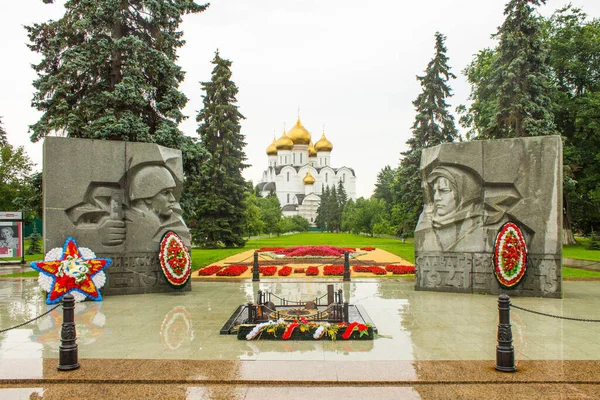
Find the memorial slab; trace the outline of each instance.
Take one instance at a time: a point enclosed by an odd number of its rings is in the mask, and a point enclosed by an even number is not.
[[[149,143],[139,143],[52,137],[47,137],[44,142],[43,192],[44,196],[44,241],[45,251],[62,245],[67,236],[74,237],[79,245],[90,248],[100,257],[112,258],[113,264],[106,270],[107,281],[102,294],[131,294],[174,291],[162,274],[158,256],[160,240],[166,232],[172,231],[181,237],[188,250],[191,246],[189,231],[181,215],[180,199],[183,177],[181,151]],[[187,285],[183,290],[190,290],[191,286]]]
[[[534,137],[444,144],[423,150],[420,169],[424,196],[424,208],[415,231],[416,290],[422,290],[497,294],[502,293],[523,296],[562,297],[561,259],[562,255],[562,144],[560,136]],[[509,268],[521,268],[516,255],[524,257],[525,274],[515,283],[510,285],[496,277],[500,270],[512,276],[514,272]],[[515,227],[511,237],[522,235],[524,243],[508,241],[498,235],[508,222]],[[504,257],[513,257],[506,265],[497,262]]]

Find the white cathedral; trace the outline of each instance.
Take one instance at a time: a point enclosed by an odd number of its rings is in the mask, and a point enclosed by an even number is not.
[[[280,138],[275,140],[267,147],[266,152],[268,156],[268,168],[263,173],[261,181],[257,185],[261,195],[266,196],[272,191],[276,194],[282,206],[282,212],[284,216],[292,216],[299,215],[308,220],[311,226],[315,226],[315,221],[322,191],[327,186],[337,188],[340,181],[343,185],[349,199],[356,200],[356,178],[354,170],[348,167],[332,168],[330,158],[334,146],[325,136],[324,132],[319,140],[314,145],[311,136],[298,119],[294,127],[286,134],[285,130]]]

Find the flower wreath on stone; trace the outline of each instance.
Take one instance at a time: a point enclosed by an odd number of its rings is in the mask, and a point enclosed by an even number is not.
[[[494,271],[497,279],[501,286],[505,288],[513,288],[520,282],[526,273],[527,255],[527,246],[523,234],[517,225],[511,222],[507,222],[501,227],[496,238],[494,250]]]
[[[78,247],[73,237],[67,237],[63,248],[54,248],[47,252],[43,261],[35,261],[30,264],[32,268],[40,272],[38,279],[39,286],[48,294],[46,304],[54,304],[60,302],[66,294],[72,293],[77,303],[89,298],[96,301],[101,301],[102,297],[99,289],[103,287],[106,281],[106,276],[103,270],[111,264],[111,259],[97,258],[95,254],[91,249],[84,247]]]
[[[187,248],[180,237],[176,233],[169,231],[162,237],[160,244],[159,258],[161,269],[168,283],[175,288],[183,288],[189,280],[191,275],[191,258]]]

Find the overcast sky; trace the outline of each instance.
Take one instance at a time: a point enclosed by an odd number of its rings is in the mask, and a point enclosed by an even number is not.
[[[447,101],[454,107],[467,102],[469,88],[461,72],[479,50],[496,44],[490,37],[502,23],[505,0],[422,0],[418,1],[382,0],[361,1],[350,0],[214,0],[206,12],[185,17],[181,28],[187,43],[179,52],[179,64],[187,74],[180,88],[190,100],[183,112],[190,118],[179,126],[187,135],[194,135],[196,128],[195,116],[202,107],[202,93],[199,81],[210,81],[214,52],[218,48],[222,57],[232,60],[233,79],[239,88],[238,106],[245,118],[241,127],[247,143],[245,150],[250,166],[243,175],[257,183],[267,164],[266,148],[275,136],[279,137],[285,127],[289,130],[296,121],[299,107],[301,120],[316,142],[320,137],[323,125],[327,138],[334,144],[331,161],[333,168],[344,166],[353,167],[357,176],[357,195],[367,197],[372,194],[377,174],[386,165],[397,166],[406,141],[410,136],[415,114],[412,103],[421,89],[414,76],[421,75],[434,54],[434,34],[437,30],[446,35],[449,63],[457,79],[450,82],[454,96]],[[29,64],[39,61],[39,56],[27,49],[28,39],[23,25],[59,18],[64,12],[62,0],[47,6],[40,0],[0,0],[0,30],[2,57],[0,68],[0,115],[10,143],[24,146],[39,170],[42,163],[41,143],[31,144],[27,127],[38,120],[40,113],[30,107],[35,75]],[[572,0],[573,4],[582,8],[591,17],[600,17],[600,0]],[[566,4],[566,0],[549,0],[539,11],[546,16]]]

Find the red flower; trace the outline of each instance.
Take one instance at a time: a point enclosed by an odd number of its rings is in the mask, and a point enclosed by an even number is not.
[[[231,265],[217,272],[216,276],[238,276],[244,273],[248,268],[247,266],[239,265]]]
[[[299,326],[300,325],[298,322],[294,322],[290,324],[289,324],[284,333],[282,336],[283,341],[284,340],[288,340],[291,336],[295,328]]]
[[[296,273],[305,273],[305,268],[294,268],[293,272]]]
[[[214,266],[209,266],[201,269],[198,271],[198,275],[201,276],[207,276],[212,275],[222,269],[222,267],[220,266],[212,265]]]
[[[371,268],[371,272],[376,275],[386,275],[387,273],[387,271],[383,268],[378,266],[374,266],[372,267]]]
[[[315,266],[311,266],[306,269],[306,275],[309,276],[315,276],[319,275],[319,268]]]
[[[342,335],[342,337],[344,340],[348,340],[352,333],[355,327],[357,327],[359,323],[357,322],[353,322],[351,323],[350,323]]]
[[[344,272],[344,266],[342,265],[325,265],[323,269],[323,275],[328,276],[326,275],[333,276],[342,276]]]
[[[391,272],[396,275],[413,274],[415,273],[415,268],[414,266],[404,265],[388,265],[385,267],[386,271]]]
[[[343,248],[332,246],[294,246],[296,247],[282,248],[261,248],[256,251],[263,252],[270,252],[292,258],[295,257],[315,256],[328,257],[342,257],[346,251],[351,253],[355,252],[355,248]]]
[[[292,268],[288,266],[284,266],[278,271],[278,275],[281,276],[289,276],[292,272]]]
[[[367,251],[371,251],[375,250],[375,247],[361,247],[360,250]]]
[[[277,266],[261,266],[263,267],[259,267],[259,272],[261,273],[265,276],[274,276],[277,271]]]

